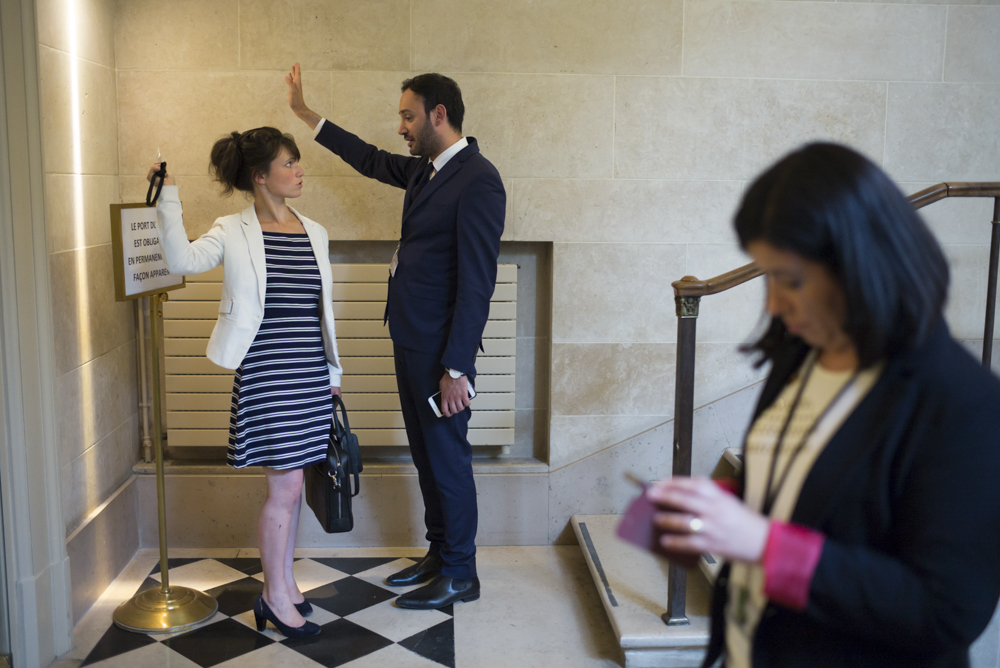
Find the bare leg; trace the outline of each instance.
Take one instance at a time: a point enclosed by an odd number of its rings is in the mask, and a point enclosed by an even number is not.
[[[294,603],[300,603],[306,599],[299,589],[295,579],[293,571],[294,559],[294,552],[298,526],[302,503],[301,494],[292,513],[289,530],[285,560],[285,580],[290,596],[290,600]]]
[[[303,470],[282,471],[264,467],[268,488],[268,495],[260,514],[258,525],[258,543],[265,578],[263,596],[268,605],[282,622],[292,627],[301,626],[305,621],[294,607],[285,574],[285,560],[289,542],[294,543],[294,537],[289,538],[293,512],[297,507],[301,494],[303,479]]]

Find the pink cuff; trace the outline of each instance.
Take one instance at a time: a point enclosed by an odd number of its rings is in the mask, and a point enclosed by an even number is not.
[[[722,478],[712,480],[718,487],[734,495],[738,495],[740,485],[738,480],[734,478]]]
[[[798,525],[772,520],[762,560],[762,565],[764,572],[764,593],[771,601],[794,610],[803,610],[807,605],[811,581],[822,552],[825,538],[821,533]]]

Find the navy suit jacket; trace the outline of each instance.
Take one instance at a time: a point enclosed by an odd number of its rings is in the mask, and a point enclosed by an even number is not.
[[[315,139],[363,175],[406,190],[397,269],[389,282],[386,315],[393,343],[404,348],[438,355],[443,366],[474,376],[474,364],[488,316],[496,281],[498,258],[506,208],[506,194],[498,171],[481,153],[474,137],[414,198],[413,191],[429,160],[389,153],[326,121]]]

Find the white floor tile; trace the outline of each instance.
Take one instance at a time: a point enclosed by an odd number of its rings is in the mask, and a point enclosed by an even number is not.
[[[379,634],[395,642],[405,639],[419,632],[451,619],[450,615],[437,610],[417,611],[395,607],[392,600],[380,603],[345,617],[350,621]]]
[[[215,668],[320,668],[320,664],[277,642],[262,649],[255,651],[216,665]],[[386,668],[392,664],[385,664]]]
[[[106,660],[93,665],[97,668],[199,668],[197,664],[158,642],[144,647]]]
[[[293,574],[301,592],[306,592],[344,578],[349,575],[310,559],[301,559],[293,564]],[[252,577],[264,583],[265,577],[263,572]]]
[[[392,645],[345,664],[340,668],[443,668],[442,666],[398,645]],[[506,664],[510,667],[514,664]]]
[[[246,574],[212,559],[206,559],[169,570],[169,585],[174,586],[183,586],[204,592],[208,590],[246,577]],[[150,576],[159,583],[161,576],[159,572]]]
[[[376,585],[399,594],[406,593],[424,585],[418,585],[407,587],[391,587],[385,584],[385,578],[416,563],[415,559],[401,558],[396,560],[357,574],[354,577]]]

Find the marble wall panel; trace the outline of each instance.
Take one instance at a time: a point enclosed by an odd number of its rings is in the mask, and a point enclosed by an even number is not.
[[[63,463],[60,471],[63,517],[68,533],[76,529],[80,523],[132,475],[132,468],[141,456],[140,449],[139,414],[133,414],[108,436],[91,446],[77,458]]]
[[[542,2],[520,0],[498,3],[487,0],[416,0],[413,5],[412,24],[413,69],[420,71],[544,72],[549,73],[673,75],[681,74],[681,47],[683,23],[683,3],[679,0],[619,0],[613,3],[576,3],[565,0]],[[449,39],[439,39],[444,33]]]
[[[332,77],[332,94],[320,95],[312,92],[312,73],[303,73],[303,85],[307,104],[315,111],[346,130],[355,134],[365,141],[391,153],[408,154],[406,143],[398,133],[400,123],[399,110],[401,82],[413,75],[406,69],[387,72],[333,72]],[[358,176],[357,172],[338,157],[333,156],[333,175]],[[471,115],[466,99],[466,120]]]
[[[79,158],[79,174],[118,174],[118,110],[116,106],[116,87],[114,70],[45,46],[39,46],[41,128],[44,169],[46,173],[76,173]],[[77,94],[74,106],[72,81],[74,74],[77,82]],[[78,125],[74,126],[74,111]]]
[[[168,523],[168,542],[173,547],[236,547],[256,544],[256,521],[267,490],[263,475],[199,476],[170,475],[166,479],[166,495],[169,517],[184,519]],[[312,512],[306,507],[302,511],[297,542],[298,547],[403,546],[425,545],[422,503],[416,474],[379,475],[362,474],[361,493],[354,501],[355,529],[350,533],[328,534],[323,531]],[[547,506],[548,486],[545,474],[491,475],[475,475],[479,495],[497,502],[481,505],[477,545],[538,545],[547,543],[547,517],[538,509]],[[138,487],[139,526],[142,547],[156,547],[158,538],[155,477],[140,475]]]
[[[671,344],[623,343],[554,343],[552,353],[552,416],[610,415],[653,416],[672,416],[675,360],[675,346]]]
[[[684,181],[588,179],[517,179],[509,196],[514,202],[513,214],[516,221],[515,239],[526,241],[541,240],[559,242],[634,242],[717,243],[736,242],[730,221],[743,193],[743,181]]]
[[[561,243],[553,247],[553,342],[592,342],[629,341],[662,343],[676,341],[676,317],[671,283],[685,274],[686,247],[681,244],[663,244]]]
[[[951,82],[981,82],[1000,83],[1000,7],[974,7],[965,6],[949,8],[948,13],[947,47],[944,74],[944,80]]]
[[[553,472],[557,471],[648,431],[659,427],[670,421],[671,415],[590,415],[560,416],[556,415],[551,418],[549,439],[550,445],[549,465]]]
[[[765,278],[759,277],[722,293],[703,297],[700,301],[699,316],[697,320],[697,341],[702,342],[745,342],[760,329],[764,320],[764,305],[766,290]],[[710,244],[690,244],[687,248],[687,274],[702,279],[708,279],[745,265],[753,261],[736,245]]]
[[[110,244],[54,254],[50,256],[50,283],[57,373],[63,374],[132,340],[135,336],[134,307],[132,302],[116,302],[114,296],[113,270]]]
[[[541,462],[549,462],[549,410],[538,410],[530,408],[515,410],[515,441],[510,453],[511,458],[531,458]]]
[[[575,540],[568,521],[575,514],[619,514],[638,493],[635,485],[623,475],[629,472],[644,480],[655,480],[670,472],[672,463],[672,443],[673,421],[644,432],[617,446],[550,473],[549,478],[549,541],[558,544],[572,544]]]
[[[989,246],[945,245],[943,249],[949,262],[951,273],[951,284],[945,310],[945,318],[955,339],[983,340],[986,303],[986,291],[988,276]],[[1000,328],[995,320],[994,328],[995,335],[1000,334]]]
[[[240,66],[244,69],[290,71],[292,64],[299,61],[303,68],[322,70],[393,70],[410,68],[410,21],[411,9],[409,0],[369,0],[358,2],[351,0],[239,0]]]
[[[114,493],[100,512],[91,518],[67,539],[66,548],[70,563],[70,574],[73,620],[78,622],[87,611],[131,560],[139,546],[139,535],[137,529],[137,487],[134,476]]]
[[[993,198],[960,198],[954,197],[936,202],[920,209],[920,213],[940,244],[964,244],[980,245],[990,243],[993,213]],[[910,195],[937,184],[928,182],[906,182],[899,184],[903,192]]]
[[[498,74],[456,74],[455,78],[462,88],[466,108],[465,135],[477,137],[482,152],[506,178],[605,178],[611,176],[614,129],[614,77]]]
[[[637,77],[617,77],[616,88],[615,176],[621,178],[703,179],[749,179],[790,150],[811,140],[831,140],[849,144],[880,163],[884,144],[886,83]]]
[[[548,338],[551,332],[551,308],[552,256],[550,244],[508,244],[505,239],[501,244],[499,264],[517,264],[517,338]]]
[[[741,391],[766,378],[766,369],[753,368],[754,357],[738,351],[738,343],[719,343],[706,342],[697,344],[696,350],[694,406],[699,408]]]
[[[215,141],[233,131],[244,131],[264,125],[271,125],[294,136],[302,154],[302,165],[308,174],[329,176],[333,157],[312,140],[312,131],[293,114],[287,105],[287,88],[280,72],[220,72],[172,71],[158,72],[153,79],[147,70],[119,71],[118,84],[120,126],[119,141],[122,175],[145,176],[159,149],[173,175],[205,175],[208,171],[210,151]],[[318,98],[329,99],[330,74],[310,75],[309,87]]]
[[[482,154],[494,164],[504,178],[543,177],[593,178],[610,176],[613,127],[612,117],[614,81],[612,77],[462,73],[451,75],[461,87],[466,110],[462,130],[465,135],[477,138]],[[334,72],[333,77],[332,114],[326,107],[320,94],[311,93],[311,73],[303,74],[307,102],[315,111],[372,144],[394,153],[406,153],[405,144],[397,132],[399,125],[398,109],[401,82],[412,75],[407,72]],[[334,158],[334,175],[355,175],[353,168]],[[582,136],[579,127],[587,127]]]
[[[111,243],[109,204],[120,203],[118,177],[113,175],[46,174],[44,178],[45,212],[48,244],[46,249],[52,253]]]
[[[516,339],[515,398],[515,408],[523,409],[545,408],[548,403],[549,369],[551,347],[548,338],[538,338],[520,337]]]
[[[372,179],[359,176],[335,177],[310,177],[301,199],[292,204],[306,215],[321,223],[328,229],[331,240],[380,240],[395,241],[399,239],[405,190],[388,186]]]
[[[939,81],[941,77],[947,9],[937,6],[911,7],[849,3],[819,3],[747,2],[743,0],[693,0],[685,5],[684,72],[685,76],[706,76],[850,80]]]
[[[138,400],[135,343],[129,342],[59,377],[55,383],[56,401],[59,407],[57,429],[61,462],[65,464],[74,461],[94,445],[106,438],[137,414]]]
[[[933,182],[950,181],[981,181],[1000,180],[1000,86],[983,84],[955,84],[889,83],[884,167],[896,180]]]
[[[35,4],[39,44],[70,53],[75,52],[76,56],[113,69],[116,65],[115,38],[115,0],[37,0]]]
[[[239,0],[175,0],[165,3],[154,0],[117,0],[115,15],[115,47],[119,69],[168,70],[234,70],[240,67],[241,45]],[[158,71],[146,75],[154,81],[159,75]],[[249,45],[250,41],[244,38],[243,43]]]

